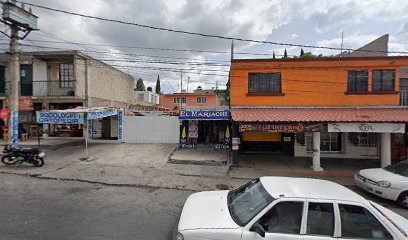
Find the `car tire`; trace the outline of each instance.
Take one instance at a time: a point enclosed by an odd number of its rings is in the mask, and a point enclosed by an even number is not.
[[[408,191],[401,193],[397,201],[398,201],[398,203],[400,206],[408,209]]]

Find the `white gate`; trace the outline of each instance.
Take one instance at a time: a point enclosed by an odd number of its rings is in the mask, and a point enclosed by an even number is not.
[[[177,116],[124,116],[124,123],[123,132],[124,142],[129,143],[179,143],[180,128],[180,124],[179,120]]]

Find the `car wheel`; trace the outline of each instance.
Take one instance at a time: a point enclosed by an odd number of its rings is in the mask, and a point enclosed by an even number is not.
[[[405,192],[401,193],[398,199],[398,204],[403,207],[406,208],[408,208],[408,192]]]

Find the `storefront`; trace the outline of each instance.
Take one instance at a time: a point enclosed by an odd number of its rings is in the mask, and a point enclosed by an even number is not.
[[[320,158],[339,158],[344,159],[345,163],[354,159],[367,159],[380,160],[381,166],[385,166],[395,161],[403,160],[407,158],[405,119],[408,119],[408,112],[404,109],[390,108],[277,108],[264,108],[260,109],[231,109],[233,123],[232,127],[233,157],[235,164],[239,159],[239,155],[248,151],[267,152],[272,152],[287,156],[300,157],[309,157],[313,159],[312,168],[317,171],[321,171]]]
[[[226,149],[230,149],[230,113],[228,108],[192,108],[181,110],[179,118],[180,122],[180,144],[182,148],[203,148]]]

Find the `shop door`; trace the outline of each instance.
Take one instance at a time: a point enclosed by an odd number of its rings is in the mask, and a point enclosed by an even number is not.
[[[282,136],[282,141],[281,139],[282,147],[282,151],[284,155],[290,156],[294,156],[294,138],[295,134],[293,133],[283,133]]]
[[[24,64],[20,66],[20,72],[21,90],[21,96],[32,96],[33,94],[33,82],[32,65]]]

